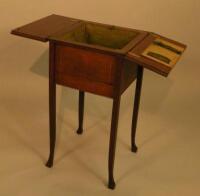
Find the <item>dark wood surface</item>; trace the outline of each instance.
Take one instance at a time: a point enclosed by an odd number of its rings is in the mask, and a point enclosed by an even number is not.
[[[56,82],[61,85],[62,85],[76,89],[82,90],[88,92],[95,94],[104,96],[112,98],[113,96],[113,87],[114,86],[99,82],[91,81],[86,78],[75,76],[65,75],[58,73],[56,75]]]
[[[110,136],[109,147],[108,166],[108,188],[113,189],[114,189],[116,185],[115,183],[114,172],[115,154],[116,150],[116,146],[118,127],[119,114],[120,108],[121,94],[122,76],[123,70],[125,65],[123,61],[125,60],[122,58],[118,58],[118,60],[116,66],[116,72],[114,84],[113,97],[112,117],[111,122]]]
[[[56,89],[55,70],[55,44],[51,42],[49,44],[49,123],[50,149],[49,158],[46,164],[47,167],[51,167],[53,166],[54,154],[56,138]]]
[[[84,111],[84,106],[85,92],[83,91],[79,91],[79,109],[78,122],[79,126],[78,124],[77,134],[82,134],[83,132],[83,125]]]
[[[142,86],[143,76],[143,72],[144,68],[142,66],[138,66],[137,74],[137,78],[135,92],[134,104],[132,118],[131,135],[131,148],[132,152],[137,152],[137,147],[135,139],[136,137],[136,132],[138,116],[139,111],[140,99]]]
[[[101,53],[95,52],[97,51],[88,50],[60,45],[57,45],[56,50],[56,72],[58,72],[65,75],[75,76],[85,78],[92,81],[100,82],[108,84],[113,84],[114,77],[115,75],[115,69],[116,59],[114,56],[108,55]]]
[[[28,24],[15,29],[11,31],[12,34],[28,38],[44,42],[47,42],[49,37],[57,33],[58,32],[66,31],[69,28],[75,24],[79,22],[79,20],[53,14],[44,18],[40,19]]]
[[[55,55],[55,59],[56,66],[55,70],[56,74],[56,83],[84,91],[112,98],[113,96],[113,81],[115,77],[115,71],[116,57],[114,56],[102,53],[99,53],[95,50],[90,49],[85,50],[81,48],[74,47],[70,47],[66,44],[64,45],[58,41],[54,41],[56,44]]]
[[[114,82],[117,74],[116,71],[116,66],[120,58],[122,58],[121,65],[122,67],[120,93],[122,94],[135,79],[137,74],[137,66],[132,62],[125,60],[122,56],[118,56],[110,55],[106,53],[100,53],[93,49],[86,49],[68,46],[56,41],[55,58],[56,69],[55,67],[56,74],[56,82],[63,85],[84,91],[87,91],[95,94],[102,95],[108,97],[112,97],[115,95],[113,94]]]
[[[124,65],[121,71],[122,71],[121,82],[120,91],[122,95],[123,93],[130,85],[136,78],[137,76],[137,66],[138,68],[137,64],[134,63],[130,61],[128,61],[125,59],[124,58],[123,63]]]

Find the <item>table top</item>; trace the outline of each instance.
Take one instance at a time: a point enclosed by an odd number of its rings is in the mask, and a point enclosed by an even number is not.
[[[133,43],[132,48],[129,47],[125,54],[125,58],[144,67],[164,76],[168,76],[168,75],[180,58],[186,48],[186,45],[167,38],[154,33],[147,32],[138,30],[134,30],[141,33],[140,39],[136,39],[137,43]],[[44,42],[50,41],[52,37],[56,38],[54,37],[63,33],[68,33],[73,27],[77,26],[82,23],[86,23],[90,21],[85,21],[68,17],[53,14],[46,17],[35,21],[26,25],[22,26],[11,31],[12,34],[32,39]],[[101,49],[102,51],[102,48],[96,45],[92,48]],[[82,44],[82,47],[87,47],[86,45]],[[96,24],[105,25],[106,24],[94,23]],[[78,45],[76,41],[73,43]],[[123,26],[118,28],[124,28]],[[66,45],[68,42],[66,40]]]

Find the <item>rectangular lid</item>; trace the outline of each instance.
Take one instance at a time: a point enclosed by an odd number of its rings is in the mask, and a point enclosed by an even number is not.
[[[11,31],[11,33],[17,35],[28,38],[38,40],[43,42],[47,42],[48,41],[48,37],[53,35],[57,33],[58,32],[65,31],[72,26],[80,21],[80,20],[70,18],[53,14],[53,15],[48,16],[39,20],[33,22],[23,26],[15,29]]]
[[[164,76],[167,76],[178,61],[186,48],[186,46],[185,45],[169,39],[159,35],[153,33],[149,33],[149,35],[147,36],[140,42],[131,50],[126,55],[129,60],[134,62],[146,68],[151,70]]]

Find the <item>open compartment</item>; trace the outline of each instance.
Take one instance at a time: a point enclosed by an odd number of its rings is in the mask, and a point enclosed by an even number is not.
[[[141,31],[118,27],[117,26],[105,25],[96,23],[88,22],[83,22],[78,25],[74,26],[71,30],[52,37],[49,39],[52,39],[62,41],[66,43],[71,43],[71,44],[84,46],[92,48],[100,49],[106,51],[111,51],[115,53],[126,53],[137,43],[145,37],[146,33]]]

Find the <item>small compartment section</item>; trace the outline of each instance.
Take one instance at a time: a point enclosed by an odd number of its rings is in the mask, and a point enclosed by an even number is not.
[[[175,65],[178,60],[182,54],[184,50],[184,48],[174,44],[162,39],[158,38],[157,38],[148,46],[142,54],[144,56],[158,62],[163,63],[169,66],[171,66]]]
[[[135,46],[132,50],[127,53],[127,58],[131,61],[145,67],[146,68],[151,70],[164,76],[168,76],[168,75],[178,61],[182,55],[186,48],[186,45],[153,33],[149,33],[149,35],[142,41]]]

